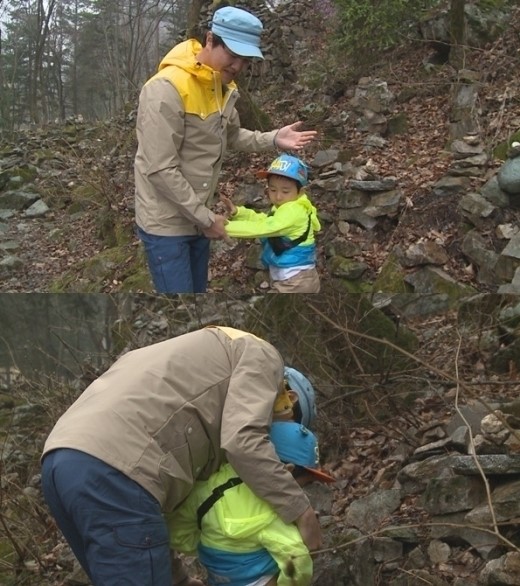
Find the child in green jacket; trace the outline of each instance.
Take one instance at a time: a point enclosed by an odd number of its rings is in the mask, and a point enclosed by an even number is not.
[[[274,289],[281,293],[318,293],[320,289],[319,275],[316,269],[316,252],[315,235],[321,228],[316,209],[303,189],[308,184],[308,167],[298,158],[284,153],[273,161],[267,170],[259,175],[267,177],[269,198],[272,206],[269,214],[254,211],[243,206],[235,206],[229,198],[221,195],[221,199],[230,215],[229,221],[225,226],[228,236],[239,238],[260,238],[262,243],[262,262],[269,268],[271,284]]]
[[[206,481],[198,481],[187,499],[168,521],[170,532],[170,544],[173,549],[189,554],[197,553],[200,561],[207,571],[209,586],[218,586],[224,583],[228,586],[288,586],[292,585],[307,586],[311,584],[313,567],[311,557],[296,526],[284,523],[268,503],[256,496],[237,476],[230,464],[225,464]],[[318,443],[314,434],[300,423],[293,421],[274,421],[271,426],[270,437],[278,456],[301,486],[313,481],[334,482],[334,478],[319,469]]]

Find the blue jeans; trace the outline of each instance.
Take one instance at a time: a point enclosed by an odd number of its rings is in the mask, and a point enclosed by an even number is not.
[[[137,233],[144,245],[148,265],[156,292],[169,294],[178,293],[205,293],[207,288],[210,245],[210,240],[203,236],[196,235],[190,236],[161,236],[148,234],[137,226]]]
[[[44,497],[59,527],[79,562],[95,586],[172,586],[172,580],[168,530],[158,501],[137,483],[100,460],[80,451],[68,449],[57,449],[44,456],[42,467],[42,486]]]

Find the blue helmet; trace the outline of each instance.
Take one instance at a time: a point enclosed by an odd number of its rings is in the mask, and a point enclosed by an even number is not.
[[[317,414],[315,399],[315,392],[313,387],[309,380],[299,371],[290,367],[284,367],[284,377],[289,389],[295,392],[298,398],[298,402],[294,406],[295,419],[306,427],[311,429]]]
[[[286,463],[291,463],[304,468],[319,480],[326,482],[335,482],[335,479],[320,468],[319,461],[319,450],[317,437],[308,429],[300,423],[292,421],[278,421],[272,423],[270,431],[270,439],[281,462]]]
[[[308,166],[303,161],[296,157],[286,154],[282,154],[272,161],[267,171],[261,173],[260,176],[267,176],[272,174],[287,177],[296,181],[303,187],[308,184]]]

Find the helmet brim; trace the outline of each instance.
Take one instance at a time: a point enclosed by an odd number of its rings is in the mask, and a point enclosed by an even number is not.
[[[335,483],[336,479],[321,469],[317,469],[305,467],[303,467],[303,468],[318,480],[322,482],[329,483]]]

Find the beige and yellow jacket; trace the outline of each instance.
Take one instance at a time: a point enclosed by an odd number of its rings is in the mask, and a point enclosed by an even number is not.
[[[57,422],[45,443],[44,454],[56,448],[70,448],[80,450],[100,459],[130,477],[151,493],[160,503],[165,512],[175,510],[190,493],[196,480],[206,480],[227,460],[255,494],[269,503],[286,523],[292,522],[310,506],[307,497],[277,457],[268,435],[275,403],[283,387],[283,362],[277,350],[270,344],[248,333],[228,328],[208,327],[127,353],[117,360],[107,371],[91,384]]]
[[[140,95],[137,122],[138,148],[135,159],[136,224],[146,232],[155,235],[194,235],[213,224],[214,215],[209,208],[216,189],[224,154],[228,148],[251,152],[273,149],[276,131],[264,133],[241,128],[238,114],[234,106],[239,96],[236,85],[232,82],[226,87],[222,86],[220,73],[196,61],[196,56],[202,48],[198,41],[191,39],[176,46],[166,55],[159,67],[159,71],[143,87]]]

